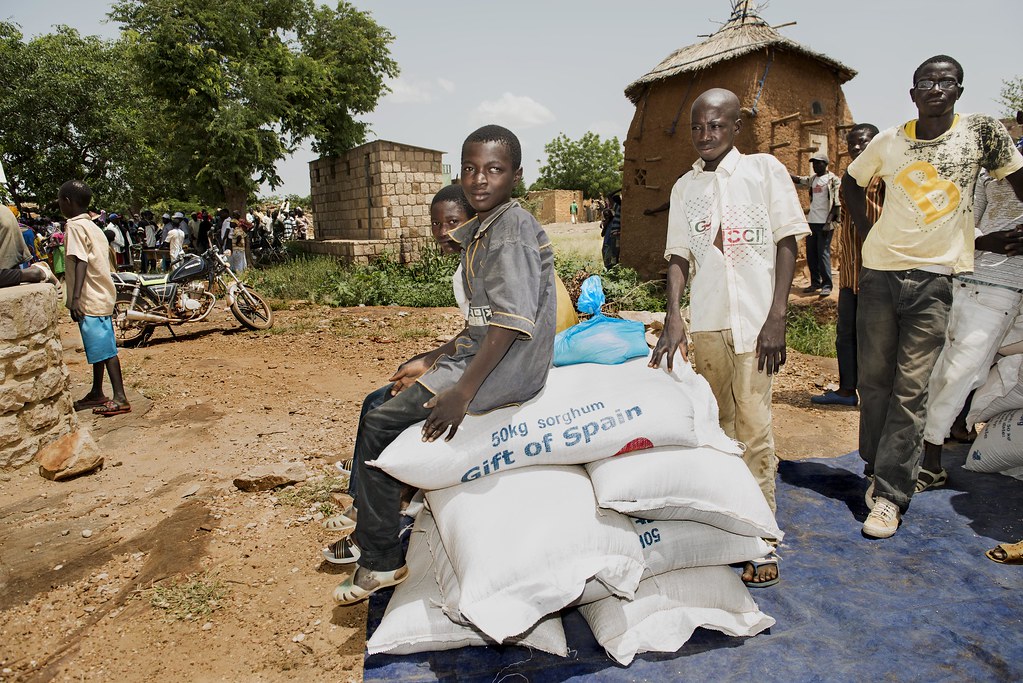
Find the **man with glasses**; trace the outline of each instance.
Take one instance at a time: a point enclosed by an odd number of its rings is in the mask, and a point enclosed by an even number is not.
[[[862,528],[867,537],[886,538],[894,535],[914,493],[918,479],[930,373],[943,345],[952,294],[952,275],[973,271],[974,242],[973,195],[981,167],[996,179],[1006,178],[1016,195],[1023,199],[1023,158],[1000,121],[982,114],[957,115],[954,108],[963,91],[963,68],[955,59],[942,54],[928,59],[915,70],[910,96],[918,111],[918,119],[880,133],[849,166],[843,184],[850,213],[859,233],[864,236],[857,319],[858,364],[861,405],[859,448],[868,480],[867,503],[872,509]],[[874,225],[867,220],[864,189],[875,175],[883,178],[887,188],[882,214]]]

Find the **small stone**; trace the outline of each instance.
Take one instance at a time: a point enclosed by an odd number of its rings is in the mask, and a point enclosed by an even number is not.
[[[81,532],[81,536],[84,538],[88,538],[92,536],[93,535],[93,531],[89,529],[83,529]]]
[[[70,530],[68,529],[64,529],[66,530],[61,531],[61,536],[67,536],[70,534]]]
[[[60,571],[63,567],[63,565],[61,564],[57,564],[53,569],[53,571]]]
[[[234,485],[240,490],[250,492],[264,491],[308,480],[312,474],[302,462],[286,462],[269,465],[258,466],[234,479]]]
[[[213,622],[207,622],[203,624],[202,629],[204,631],[208,631],[212,630],[213,626]]]
[[[123,465],[123,462],[121,461],[116,461],[110,466],[113,467],[119,467]]]
[[[192,484],[183,490],[181,497],[186,498],[191,496],[197,493],[202,487],[198,484]]]
[[[299,643],[305,640],[305,634],[303,633],[299,633],[292,638],[292,642]]]

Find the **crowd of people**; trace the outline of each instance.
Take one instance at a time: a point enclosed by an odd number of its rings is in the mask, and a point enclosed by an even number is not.
[[[229,256],[232,269],[239,274],[248,266],[247,256],[255,246],[279,249],[285,241],[306,239],[311,227],[303,209],[284,206],[264,209],[252,208],[244,214],[220,209],[211,214],[205,208],[187,215],[182,211],[166,212],[158,217],[149,208],[134,214],[127,212],[90,211],[90,215],[107,239],[111,264],[114,270],[128,270],[149,273],[167,270],[186,253],[205,253],[212,245]],[[43,261],[59,279],[64,277],[66,249],[65,243],[66,219],[27,214],[19,215],[19,228],[29,252],[21,267]]]

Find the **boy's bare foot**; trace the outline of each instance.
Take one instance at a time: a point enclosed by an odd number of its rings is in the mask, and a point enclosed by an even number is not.
[[[777,564],[760,564],[756,568],[752,562],[746,562],[741,578],[745,584],[763,584],[777,579],[779,575]]]

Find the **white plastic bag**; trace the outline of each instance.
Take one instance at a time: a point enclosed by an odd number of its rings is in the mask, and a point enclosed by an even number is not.
[[[724,451],[739,452],[739,446],[719,428],[717,405],[708,383],[677,357],[673,373],[648,368],[646,356],[618,365],[575,365],[552,369],[542,393],[523,405],[496,410],[484,415],[466,417],[452,441],[422,442],[420,424],[406,429],[371,465],[412,486],[432,490],[483,478],[492,474],[530,465],[566,465],[586,463],[623,452],[656,446],[690,446],[709,445]]]
[[[760,610],[734,570],[719,566],[682,569],[641,581],[633,601],[612,597],[579,607],[597,640],[612,658],[624,665],[629,665],[637,654],[645,652],[675,652],[685,644],[699,626],[735,636],[752,636],[774,625],[775,620]]]
[[[995,472],[1023,480],[1023,410],[1015,410],[999,414],[991,418],[977,436],[967,456],[964,469],[980,472]]]
[[[668,447],[637,452],[586,464],[599,505],[633,516],[648,519],[665,519],[699,521],[739,535],[781,539],[783,535],[756,481],[742,458],[710,448],[690,448]]]
[[[644,570],[641,547],[631,523],[622,514],[598,509],[585,469],[577,466],[559,467],[527,467],[426,494],[460,589],[458,613],[496,641],[525,631],[542,618],[566,606],[580,596],[587,580],[595,577],[617,595],[632,596]]]
[[[421,511],[413,529],[406,558],[410,576],[395,589],[381,622],[367,643],[367,650],[370,655],[381,653],[400,655],[465,647],[491,645],[496,643],[471,626],[455,624],[442,611],[443,595],[438,583],[438,576],[454,577],[448,560],[438,540],[434,519],[428,511]],[[519,638],[511,638],[508,643],[533,648],[561,656],[567,656],[567,645],[560,617],[554,615],[544,619]],[[448,585],[448,590],[457,594],[457,582]]]

